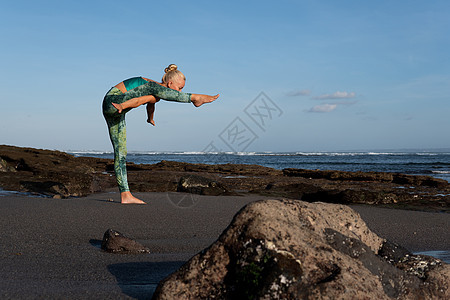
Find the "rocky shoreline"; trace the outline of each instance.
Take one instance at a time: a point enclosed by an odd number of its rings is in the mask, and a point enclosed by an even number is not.
[[[281,197],[311,202],[318,198],[323,202],[346,204],[364,204],[379,205],[397,208],[449,212],[450,202],[450,185],[447,181],[429,176],[417,176],[394,173],[374,172],[352,172],[294,169],[279,170],[256,165],[228,164],[207,165],[168,161],[150,165],[127,163],[130,187],[133,192],[188,192],[209,195],[234,195],[257,194],[266,196]],[[95,193],[115,190],[116,186],[113,168],[113,160],[87,157],[75,157],[64,152],[0,145],[0,189],[23,192],[57,198],[83,197]]]

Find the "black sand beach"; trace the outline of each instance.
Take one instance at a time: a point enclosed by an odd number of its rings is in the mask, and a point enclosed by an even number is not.
[[[101,193],[82,198],[54,199],[9,195],[0,197],[0,222],[1,226],[0,265],[0,295],[1,299],[58,298],[82,299],[87,298],[108,298],[121,299],[132,298],[145,299],[150,297],[159,281],[178,268],[192,256],[211,244],[227,226],[236,212],[247,203],[265,198],[261,196],[202,196],[179,193],[135,193],[139,197],[150,204],[144,206],[120,204],[109,200],[119,198],[117,193]],[[450,232],[450,214],[387,209],[365,206],[352,206],[376,233],[413,251],[449,250]],[[109,228],[117,230],[150,248],[151,254],[128,255],[105,253],[100,248],[103,233]]]

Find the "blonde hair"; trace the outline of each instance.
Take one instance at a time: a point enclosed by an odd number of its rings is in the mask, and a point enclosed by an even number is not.
[[[178,69],[177,65],[173,64],[171,64],[166,68],[164,70],[165,73],[162,78],[162,83],[167,83],[170,81],[174,81],[177,77],[182,79],[185,80],[186,80],[186,78],[184,74],[180,71],[176,69]]]

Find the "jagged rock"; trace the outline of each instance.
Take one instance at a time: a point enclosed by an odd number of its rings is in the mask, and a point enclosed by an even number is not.
[[[105,172],[108,164],[112,164],[111,160],[105,160],[93,158],[75,157],[66,153],[58,151],[46,150],[0,145],[0,158],[2,161],[1,165],[6,165],[6,172],[0,172],[0,181],[1,187],[8,190],[12,190],[35,193],[50,196],[59,195],[63,198],[74,196],[85,196],[91,193],[100,191],[105,188],[114,186],[114,181],[109,178],[110,176]]]
[[[295,178],[294,183],[284,180],[280,180],[271,182],[262,188],[254,190],[251,192],[269,196],[273,196],[313,202],[320,198],[322,202],[342,204],[350,204],[354,203],[376,205],[388,205],[392,207],[406,209],[433,210],[443,212],[450,212],[450,185],[446,184],[442,189],[428,186],[402,185],[390,183],[371,181],[332,180],[320,178],[312,179],[308,179],[301,177],[289,177],[289,179]]]
[[[218,182],[205,177],[200,176],[196,175],[188,175],[180,178],[177,188],[177,192],[185,192],[204,195],[212,195],[216,196],[226,194],[227,190],[223,185]]]
[[[381,248],[378,254],[380,256],[385,260],[392,264],[395,264],[399,262],[404,259],[404,258],[412,255],[412,253],[403,247],[399,245],[386,240],[382,247]]]
[[[448,284],[450,277],[450,267],[435,258],[433,263],[428,263],[426,268],[422,268],[424,274],[417,275],[401,257],[417,257],[402,253],[396,258],[388,261],[383,258],[389,250],[386,242],[371,231],[357,213],[347,206],[321,203],[310,203],[292,200],[266,200],[249,204],[240,211],[215,243],[195,256],[179,269],[161,282],[154,293],[153,299],[365,299],[449,299],[450,295]]]
[[[321,199],[321,201],[329,203],[344,204],[356,203],[363,204],[385,204],[396,203],[400,201],[400,197],[394,192],[386,191],[386,188],[381,190],[376,188],[372,189],[364,188],[359,188],[355,186],[348,188],[340,186],[332,187],[334,188],[307,184],[294,184],[282,185],[278,186],[272,184],[265,187],[266,191],[282,193],[282,196],[290,198],[309,202],[313,202],[317,199]]]
[[[154,165],[153,170],[164,170],[188,172],[204,172],[222,174],[230,175],[253,176],[279,176],[283,175],[281,170],[271,168],[258,165],[242,164],[200,164],[202,163],[195,164],[183,162],[169,161],[164,160]]]
[[[316,179],[341,180],[364,181],[373,181],[388,182],[392,182],[393,178],[393,173],[375,172],[349,172],[330,170],[311,170],[305,169],[287,168],[282,170],[285,176],[311,178]]]
[[[108,252],[117,253],[148,253],[150,252],[149,248],[148,248],[115,230],[109,228],[104,234],[101,246],[101,249]]]
[[[5,160],[0,157],[0,172],[16,172],[16,171],[13,167],[9,166],[9,165]]]
[[[283,175],[291,177],[298,177],[318,179],[322,179],[346,181],[363,181],[386,182],[400,184],[420,186],[426,186],[442,188],[447,187],[449,183],[445,180],[429,176],[417,175],[409,175],[397,173],[381,172],[352,172],[329,170],[311,170],[303,169],[287,168],[283,170]]]

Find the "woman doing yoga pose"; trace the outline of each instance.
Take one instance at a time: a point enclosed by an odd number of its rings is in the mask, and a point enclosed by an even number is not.
[[[148,123],[155,125],[153,118],[155,107],[155,103],[161,99],[171,101],[186,103],[191,103],[196,107],[212,102],[218,98],[219,94],[213,96],[198,94],[185,93],[181,92],[185,84],[185,76],[178,70],[176,65],[172,64],[166,68],[161,83],[142,77],[136,77],[125,80],[110,89],[104,97],[102,108],[103,112],[109,131],[110,138],[114,149],[114,169],[121,196],[121,203],[128,203],[145,204],[145,202],[133,196],[130,191],[127,180],[126,163],[127,148],[126,147],[126,133],[125,114],[130,110],[143,104],[147,103]]]

